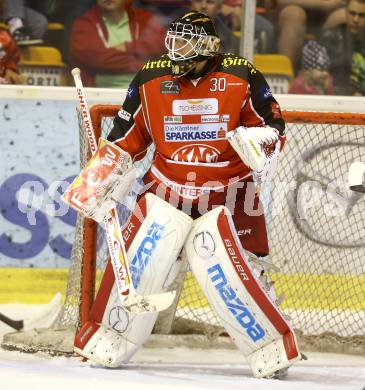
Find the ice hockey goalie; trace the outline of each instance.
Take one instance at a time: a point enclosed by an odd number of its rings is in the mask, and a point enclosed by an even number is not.
[[[219,38],[212,22],[206,15],[191,11],[172,23],[166,35],[167,54],[145,63],[130,85],[126,98],[114,120],[114,126],[107,139],[135,161],[143,157],[150,144],[154,143],[156,149],[152,165],[144,177],[147,193],[139,195],[137,209],[123,229],[133,282],[137,291],[142,294],[158,293],[167,290],[180,269],[179,253],[183,250],[198,281],[209,302],[237,346],[247,359],[255,377],[268,377],[291,365],[301,357],[294,331],[279,308],[272,284],[267,280],[265,269],[257,265],[269,252],[264,216],[256,186],[272,178],[285,138],[285,126],[280,109],[261,73],[243,57],[219,53]],[[153,313],[136,314],[126,313],[118,304],[112,268],[108,265],[87,323],[82,328],[75,339],[75,350],[92,361],[110,367],[117,367],[128,361],[150,335],[157,315]]]

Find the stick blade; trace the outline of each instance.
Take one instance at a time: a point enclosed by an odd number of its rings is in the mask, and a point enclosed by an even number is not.
[[[126,299],[123,301],[122,305],[125,310],[131,313],[156,312],[162,311],[168,308],[172,304],[174,300],[176,295],[176,291],[172,291],[159,294],[149,295],[140,295],[134,291],[130,292]]]

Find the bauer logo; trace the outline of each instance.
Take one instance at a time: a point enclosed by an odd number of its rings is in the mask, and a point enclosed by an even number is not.
[[[264,329],[258,324],[250,311],[237,296],[235,291],[229,284],[220,264],[217,263],[208,269],[208,273],[215,288],[219,293],[226,306],[240,325],[246,332],[252,341],[256,342],[262,339],[265,335]]]
[[[249,277],[246,272],[242,264],[241,256],[238,252],[237,254],[235,248],[230,239],[224,239],[224,244],[232,262],[234,265],[240,276],[242,281],[250,280],[249,279]],[[245,232],[249,231],[251,234],[251,229],[247,229],[245,230],[240,230],[239,232]],[[238,232],[236,233],[239,235]]]
[[[120,109],[118,112],[118,116],[122,119],[127,120],[125,121],[129,121],[131,117],[131,114],[124,110],[125,109]]]
[[[202,98],[204,99],[176,100],[173,101],[173,115],[195,115],[212,114],[216,114],[218,111],[218,100],[215,98]]]
[[[175,151],[172,155],[171,158],[176,161],[185,162],[197,162],[214,163],[218,161],[219,154],[220,154],[219,150],[208,145],[202,144],[194,144],[192,145],[184,146]]]
[[[132,279],[133,284],[136,289],[140,283],[140,279],[154,252],[157,246],[157,242],[161,239],[161,235],[166,226],[153,222],[149,228],[146,235],[137,250],[135,255],[132,260],[130,268]]]

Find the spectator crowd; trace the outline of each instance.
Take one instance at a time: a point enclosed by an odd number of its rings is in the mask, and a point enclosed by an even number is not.
[[[125,88],[138,70],[147,59],[158,56],[165,51],[164,38],[166,30],[172,21],[190,9],[205,13],[211,17],[221,38],[221,51],[239,54],[240,47],[242,0],[77,0],[0,0],[0,84],[24,84],[19,65],[23,51],[34,45],[55,46],[62,54],[63,61],[70,67],[81,67],[83,80],[86,86]],[[275,54],[285,56],[291,64],[294,76],[290,84],[289,93],[335,95],[365,95],[365,0],[258,0],[256,9],[254,50],[256,54]],[[55,36],[51,34],[49,25],[56,22],[62,26],[61,32]]]

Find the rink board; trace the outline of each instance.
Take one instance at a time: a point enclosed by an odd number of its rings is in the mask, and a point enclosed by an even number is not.
[[[277,274],[272,277],[277,281],[276,286],[278,294],[284,293],[286,298],[282,305],[282,309],[295,310],[352,310],[356,311],[365,310],[365,299],[360,300],[362,288],[365,282],[365,275],[336,275],[330,274],[314,275],[302,274],[290,275]],[[0,268],[0,304],[7,303],[20,303],[37,304],[46,303],[58,292],[64,293],[66,289],[68,269],[26,269]],[[189,303],[191,309],[207,308],[208,304],[192,275],[189,273],[185,281],[185,286],[194,287],[194,294],[197,294],[195,303]],[[344,289],[341,294],[342,299],[340,303],[333,289],[337,285],[352,287],[348,291]],[[301,283],[300,296],[293,295],[294,287],[299,282]],[[187,304],[183,298],[179,303],[179,307],[186,307]]]

